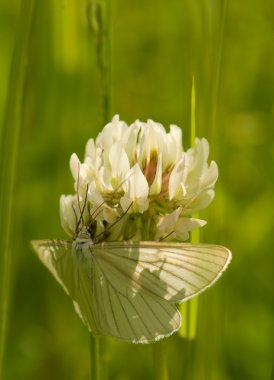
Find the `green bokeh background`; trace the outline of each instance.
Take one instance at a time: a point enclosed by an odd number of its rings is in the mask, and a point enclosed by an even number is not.
[[[227,4],[218,0],[146,1],[111,0],[111,115],[118,113],[127,123],[150,118],[166,125],[177,124],[183,128],[185,149],[189,147],[190,133],[190,98],[192,75],[196,84],[196,114],[197,136],[208,138],[211,148],[211,158],[217,161],[220,173],[214,203],[199,216],[209,221],[202,234],[202,241],[223,244],[233,251],[232,264],[219,283],[200,297],[197,341],[187,343],[175,335],[161,343],[166,353],[170,379],[217,380],[273,380],[273,312],[274,224],[273,220],[274,96],[274,4],[272,0],[228,0]],[[70,156],[74,151],[82,158],[87,139],[96,136],[100,129],[100,93],[94,41],[86,20],[84,0],[42,0],[35,3],[28,55],[14,200],[11,295],[4,378],[9,380],[52,379],[89,379],[89,335],[74,312],[70,300],[37,259],[29,245],[30,239],[65,237],[59,222],[59,196],[74,191],[68,164]],[[152,346],[135,346],[107,338],[103,340],[104,356],[110,379],[152,379]],[[0,114],[3,121],[20,2],[16,0],[0,0]],[[226,4],[224,32],[222,36],[222,12]]]

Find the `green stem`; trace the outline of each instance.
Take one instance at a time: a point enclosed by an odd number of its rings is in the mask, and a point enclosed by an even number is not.
[[[110,0],[90,0],[88,3],[87,12],[87,16],[90,28],[95,36],[96,51],[97,63],[99,74],[100,102],[100,125],[104,125],[109,122],[110,112],[111,89],[110,80],[110,70],[111,66],[110,53],[110,4]]]
[[[193,339],[196,337],[197,324],[198,308],[198,297],[196,297],[187,302],[183,302],[180,306],[180,310],[182,315],[182,325],[179,334],[182,338]],[[194,76],[192,80],[191,99],[191,146],[195,146],[196,130],[196,108],[195,83]],[[191,233],[191,243],[199,243],[200,240],[199,229],[197,229]],[[192,215],[193,218],[197,218],[199,217],[198,213]]]
[[[161,342],[154,343],[152,346],[153,363],[154,377],[155,380],[167,380],[169,379],[166,361],[166,357],[165,356],[163,347],[164,343],[163,341],[159,341]]]
[[[192,79],[191,98],[191,134],[191,146],[194,146],[195,142],[196,134],[196,99],[195,86],[195,82],[194,75]]]
[[[110,82],[110,69],[111,65],[110,58],[110,0],[87,0],[87,19],[91,30],[95,38],[95,43],[97,64],[99,75],[100,104],[99,123],[101,127],[109,122],[110,112],[111,87]],[[98,338],[91,335],[90,340],[91,379],[99,380],[103,378],[101,370],[102,367],[100,351],[100,343]],[[104,373],[106,373],[106,367],[105,369]]]
[[[0,183],[1,184],[0,197],[0,232],[2,261],[1,270],[1,298],[0,313],[1,317],[0,332],[0,380],[3,376],[3,369],[4,355],[8,324],[8,313],[10,298],[10,290],[12,259],[12,243],[11,238],[13,233],[12,228],[14,217],[14,207],[13,203],[18,151],[21,122],[23,95],[29,37],[31,26],[34,0],[26,0],[22,2],[18,22],[18,27],[15,39],[13,56],[12,60],[4,121],[2,132],[1,141]]]
[[[100,351],[100,338],[96,337],[94,337],[91,333],[90,335],[90,360],[91,376],[91,380],[100,380],[101,378],[101,370]]]
[[[196,337],[197,329],[197,325],[198,307],[199,301],[198,297],[195,297],[187,302],[183,302],[180,306],[180,310],[182,315],[182,321],[183,319],[182,325],[179,331],[179,335],[184,338],[190,339],[194,339]]]

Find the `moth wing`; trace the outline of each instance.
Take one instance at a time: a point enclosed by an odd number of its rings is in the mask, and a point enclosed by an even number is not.
[[[99,266],[95,265],[94,276],[94,297],[96,306],[95,313],[96,318],[101,330],[107,334],[119,339],[134,343],[149,343],[170,335],[179,329],[181,322],[181,317],[175,305],[158,299],[148,294],[141,292],[136,292],[133,288],[128,288],[122,292],[116,289],[124,288],[125,284],[116,282],[123,281],[123,276],[116,278],[115,283],[111,283],[105,275],[103,270]]]
[[[72,246],[70,242],[62,240],[41,240],[37,241],[32,241],[31,245],[41,261],[53,275],[63,288],[68,295],[72,298],[75,310],[89,330],[95,334],[99,334],[102,333],[98,327],[94,317],[94,311],[92,270],[92,266],[82,265],[77,265],[77,262],[73,259],[72,250]]]
[[[187,300],[197,295],[212,285],[221,275],[228,265],[231,259],[231,252],[223,246],[203,244],[174,243],[140,242],[116,242],[114,243],[102,243],[94,246],[94,257],[101,271],[110,284],[113,284],[114,289],[125,296],[129,290],[139,293],[142,292],[156,299],[173,303]]]
[[[67,241],[61,240],[39,240],[37,241],[31,241],[31,245],[38,256],[40,260],[47,268],[52,274],[59,283],[64,289],[66,293],[71,295],[73,291],[73,268],[71,264],[71,243]]]

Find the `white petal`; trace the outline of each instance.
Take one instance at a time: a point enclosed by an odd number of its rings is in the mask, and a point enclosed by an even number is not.
[[[157,231],[155,237],[156,241],[166,236],[175,231],[175,226],[182,210],[181,207],[180,207],[171,213],[161,218],[160,219],[157,225]]]
[[[157,228],[164,230],[169,229],[171,229],[172,230],[177,222],[179,217],[182,210],[182,208],[180,207],[176,209],[176,210],[169,214],[163,217],[159,223],[158,222]]]
[[[183,209],[183,214],[186,215],[199,211],[207,207],[213,199],[215,194],[215,193],[213,189],[207,189],[209,190],[205,190],[198,195],[189,202],[186,205]]]
[[[126,196],[122,196],[120,200],[120,204],[122,208],[122,209],[125,213],[127,211],[130,212],[128,213],[133,212],[132,209],[133,202],[132,199]]]
[[[88,156],[93,159],[96,157],[96,148],[95,144],[94,139],[89,139],[86,145],[85,151],[85,155]]]
[[[112,185],[115,187],[119,186],[124,179],[126,174],[130,169],[130,166],[128,158],[126,153],[121,143],[117,141],[111,148],[109,152],[109,160],[112,170],[112,178],[117,180],[115,184]]]
[[[181,188],[181,182],[182,182],[185,175],[186,168],[185,155],[184,153],[182,157],[180,160],[179,160],[173,169],[170,175],[169,182],[169,199],[171,200],[180,192]]]
[[[73,153],[70,158],[70,168],[72,175],[75,181],[78,178],[80,169],[81,163],[76,153]]]
[[[120,200],[120,204],[122,208],[123,211],[129,213],[142,213],[146,211],[148,209],[149,205],[148,198],[146,197],[142,197],[133,199],[126,196],[122,196]]]
[[[102,131],[98,136],[96,140],[96,145],[101,147],[101,148],[105,150],[109,150],[114,142],[123,140],[122,139],[123,135],[127,129],[127,126],[125,122],[119,120],[119,115],[115,115],[110,123],[107,124]]]
[[[131,166],[136,162],[137,156],[137,138],[140,127],[139,124],[139,120],[136,120],[136,122],[129,126],[125,132],[122,137],[122,143],[124,148],[126,152]]]
[[[204,172],[201,179],[201,185],[199,185],[203,188],[212,187],[216,182],[218,178],[218,169],[217,165],[215,161],[211,161],[210,166]]]
[[[142,172],[138,164],[135,164],[129,171],[126,176],[126,179],[124,183],[124,188],[127,195],[132,199],[143,197],[147,197],[148,196],[149,188],[146,178]]]
[[[189,232],[202,227],[208,222],[205,221],[200,219],[190,218],[179,218],[176,224],[175,229],[176,238],[183,241],[188,239],[189,237]]]
[[[135,164],[129,171],[126,176],[123,187],[125,192],[124,198],[123,196],[120,201],[123,211],[126,211],[132,202],[133,203],[131,208],[128,212],[138,212],[143,213],[148,207],[148,198],[149,187],[147,181],[138,164]]]
[[[68,235],[72,237],[74,235],[76,228],[77,220],[77,216],[75,213],[75,211],[77,215],[77,208],[76,205],[77,202],[76,195],[72,195],[64,196],[66,195],[61,195],[60,200],[60,214],[61,224],[64,230]]]
[[[163,156],[166,156],[167,149],[166,140],[166,132],[164,128],[161,124],[155,122],[149,119],[146,123],[142,123],[141,129],[139,146],[138,153],[138,163],[142,169],[150,159],[151,156],[156,154],[158,156],[159,152],[161,152]]]
[[[207,161],[208,160],[209,152],[209,144],[207,139],[206,138],[202,138],[200,141],[202,146],[204,161]],[[196,139],[196,141],[199,141],[199,139]]]
[[[192,192],[192,189],[197,189],[197,185],[199,182],[204,169],[208,166],[206,162],[207,158],[207,146],[208,144],[206,139],[198,140],[200,139],[196,138],[195,143],[195,147],[193,148],[188,149],[186,153],[189,169],[187,179],[189,190],[190,188]]]
[[[96,185],[95,181],[92,181],[89,185],[89,186],[87,194],[87,199],[91,206],[97,208],[99,206],[104,204],[104,200],[96,186]]]
[[[155,195],[160,193],[161,192],[162,182],[162,155],[163,154],[159,153],[155,177],[152,184],[151,183],[149,194],[151,195]]]
[[[168,166],[173,166],[175,162],[176,162],[181,158],[183,150],[182,147],[182,131],[178,126],[174,125],[170,125],[170,131],[166,136],[167,153],[165,157],[163,157],[163,167],[164,171]]]

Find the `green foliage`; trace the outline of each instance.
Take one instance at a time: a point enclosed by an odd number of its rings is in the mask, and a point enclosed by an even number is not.
[[[207,212],[199,216],[209,220],[200,241],[225,245],[233,251],[233,262],[218,285],[199,297],[197,340],[188,342],[175,335],[163,342],[170,379],[213,380],[269,380],[273,364],[273,256],[273,157],[273,102],[274,76],[273,71],[274,5],[272,1],[251,0],[216,2],[205,0],[131,2],[118,0],[111,4],[111,114],[118,113],[128,124],[138,118],[144,120],[151,118],[167,126],[171,123],[182,126],[184,133],[184,147],[189,148],[191,113],[191,82],[194,74],[196,97],[196,136],[209,138],[212,159],[217,161],[220,173],[215,200]],[[34,8],[24,89],[15,191],[12,233],[12,285],[4,379],[72,379],[83,380],[89,378],[89,336],[74,312],[69,299],[42,266],[30,249],[29,240],[44,238],[65,238],[59,219],[59,194],[72,192],[72,181],[67,161],[74,150],[82,158],[85,143],[89,137],[95,137],[100,129],[100,88],[94,36],[88,26],[85,1],[36,1]],[[151,346],[128,345],[106,337],[102,343],[104,370],[114,380],[151,379],[153,371]],[[12,50],[15,39],[19,1],[2,0],[0,4],[0,55],[1,69],[0,114],[3,115],[7,98]]]

